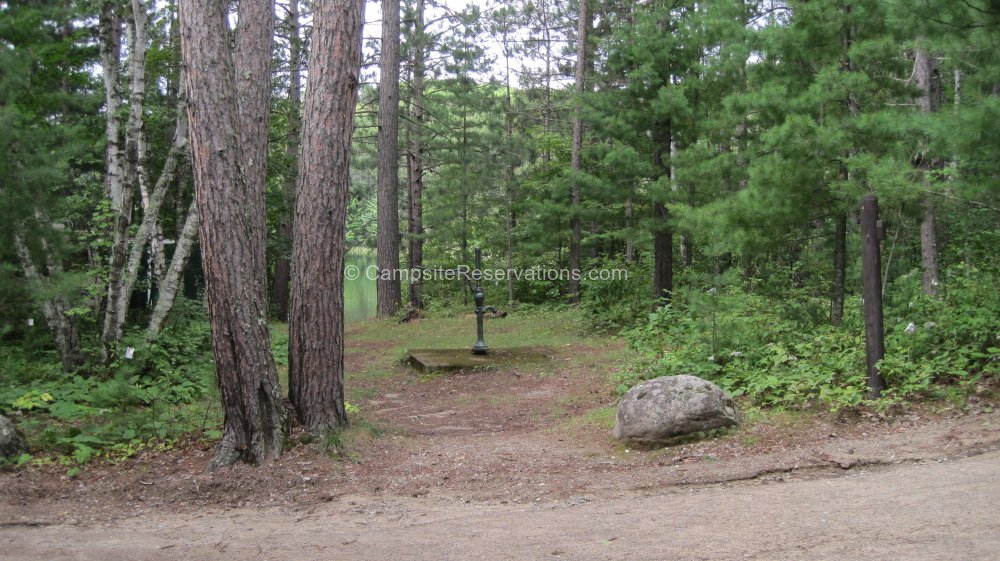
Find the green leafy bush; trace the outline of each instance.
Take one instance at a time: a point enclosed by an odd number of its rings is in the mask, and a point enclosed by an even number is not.
[[[642,380],[665,375],[691,374],[714,381],[734,396],[744,396],[757,405],[785,407],[825,406],[834,409],[859,406],[866,396],[865,342],[860,300],[857,296],[846,301],[843,326],[836,328],[815,319],[821,303],[802,295],[780,298],[747,293],[740,287],[723,283],[716,287],[677,293],[673,304],[650,313],[646,322],[624,333],[629,345],[641,357],[614,377],[620,394]],[[954,388],[962,389],[983,376],[1000,373],[1000,297],[995,274],[958,265],[945,272],[947,291],[937,298],[920,294],[919,273],[899,281],[894,306],[886,307],[886,358],[879,364],[889,388],[877,405],[881,407],[924,396],[937,397]]]
[[[129,335],[109,365],[93,364],[73,375],[50,369],[51,358],[28,354],[17,349],[5,349],[0,358],[5,371],[13,367],[36,374],[6,378],[0,389],[0,410],[7,410],[20,416],[19,422],[28,434],[30,443],[41,453],[53,455],[61,461],[82,464],[100,456],[113,460],[124,459],[146,448],[168,446],[180,436],[199,430],[206,424],[209,404],[215,387],[208,324],[203,313],[182,308],[183,321],[172,322],[155,340],[146,340],[143,334]],[[131,359],[125,358],[124,349],[130,346],[135,348]]]

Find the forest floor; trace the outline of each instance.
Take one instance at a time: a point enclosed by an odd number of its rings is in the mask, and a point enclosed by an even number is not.
[[[72,479],[54,467],[0,473],[0,559],[100,559],[109,561],[159,559],[424,559],[817,559],[832,558],[983,559],[1000,557],[1000,423],[995,388],[985,387],[961,407],[940,402],[919,404],[894,415],[748,412],[740,429],[709,439],[651,451],[629,449],[610,438],[616,398],[608,375],[628,359],[621,341],[583,333],[564,313],[487,321],[487,340],[494,348],[533,345],[553,357],[548,364],[448,374],[420,374],[401,363],[406,348],[459,347],[469,343],[469,318],[434,318],[401,325],[384,322],[355,323],[347,330],[347,398],[361,410],[352,428],[322,442],[296,445],[278,461],[263,467],[238,466],[206,473],[212,445],[192,440],[166,452],[147,452],[118,465],[93,463]]]

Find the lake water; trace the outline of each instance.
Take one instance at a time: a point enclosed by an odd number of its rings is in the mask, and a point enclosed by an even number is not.
[[[352,251],[345,256],[345,271],[348,267],[355,266],[360,273],[359,277],[355,279],[346,278],[350,275],[345,275],[344,286],[344,316],[345,322],[364,320],[374,317],[376,313],[376,292],[375,281],[367,278],[365,273],[368,267],[376,263],[375,253]]]

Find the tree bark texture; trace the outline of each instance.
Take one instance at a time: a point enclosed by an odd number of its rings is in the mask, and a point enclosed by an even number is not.
[[[399,181],[398,131],[399,126],[400,16],[399,0],[382,0],[382,31],[379,92],[377,176],[377,266],[380,271],[393,271],[391,275],[380,274],[376,280],[377,303],[376,312],[379,317],[393,316],[398,313],[401,301],[400,279],[394,272],[399,269],[399,248],[400,236],[398,199]]]
[[[408,133],[409,147],[407,151],[408,231],[408,266],[411,271],[423,266],[423,205],[422,201],[423,187],[423,156],[425,148],[423,138],[424,114],[425,46],[424,27],[424,0],[415,0],[414,18],[412,74],[411,117]],[[415,309],[423,309],[422,282],[411,282],[409,284],[409,303]]]
[[[936,217],[933,194],[927,193],[923,202],[924,214],[920,229],[922,268],[922,288],[925,294],[932,295],[938,293],[939,281],[938,252],[936,229]],[[936,58],[924,46],[916,48],[914,73],[916,82],[921,94],[917,101],[920,110],[926,114],[932,114],[940,110],[942,99],[942,85]],[[918,155],[918,167],[921,171],[921,180],[925,188],[930,191],[935,180],[933,176],[935,171],[941,168],[942,160],[928,153],[929,148],[924,147],[924,153]]]
[[[241,170],[248,183],[248,207],[262,211],[248,213],[249,230],[254,239],[254,247],[265,248],[267,231],[265,209],[266,171],[270,108],[270,98],[272,90],[271,75],[275,18],[273,0],[244,0],[239,3],[239,14],[237,27],[235,31],[235,50],[233,58],[235,65],[236,108],[238,112],[239,128],[245,140],[239,153]],[[267,306],[267,284],[266,255],[263,251],[254,256],[253,265],[257,296]]]
[[[299,421],[306,429],[316,432],[347,423],[343,392],[343,291],[345,247],[345,228],[351,143],[359,77],[364,0],[322,0],[316,4],[310,63],[309,84],[305,97],[302,149],[299,165],[292,261],[292,279],[289,345],[289,396]]]
[[[271,348],[262,278],[264,251],[262,226],[264,222],[262,161],[249,162],[266,151],[267,134],[260,134],[262,120],[266,131],[266,117],[250,118],[250,107],[236,111],[242,101],[261,101],[255,97],[237,94],[238,90],[270,91],[270,74],[247,69],[238,88],[227,20],[228,2],[221,0],[186,0],[179,4],[182,52],[185,68],[197,208],[201,215],[200,226],[201,249],[216,368],[225,419],[222,441],[209,467],[213,468],[241,461],[257,463],[279,457],[287,429],[286,416]],[[264,58],[270,63],[271,3],[266,0],[245,0],[241,6],[238,44],[244,45],[238,56]],[[263,65],[245,61],[239,67],[260,69]],[[266,95],[262,107],[255,107],[267,112]]]
[[[580,187],[577,177],[571,178],[570,211],[569,267],[570,271],[569,290],[571,301],[578,302],[580,297],[580,287],[579,278],[581,263],[581,252]],[[575,71],[575,90],[578,98],[582,97],[585,90],[585,85],[587,62],[587,32],[589,25],[588,0],[580,0],[578,13],[577,52]],[[574,112],[573,121],[571,156],[571,169],[574,174],[582,171],[583,125],[579,109]]]
[[[289,61],[290,67],[288,128],[286,150],[286,155],[290,161],[296,162],[296,165],[287,170],[283,186],[283,194],[287,211],[277,229],[282,249],[276,257],[272,301],[277,319],[287,323],[290,292],[290,252],[292,233],[292,223],[294,215],[295,187],[297,176],[297,160],[299,154],[301,130],[302,55],[302,40],[300,29],[299,0],[290,0],[288,9],[289,27]]]
[[[513,271],[514,233],[516,225],[514,181],[513,126],[513,112],[510,76],[511,72],[510,65],[511,53],[507,28],[504,28],[502,45],[505,59],[505,155],[506,161],[504,176],[506,216],[506,264],[508,271]],[[508,306],[514,306],[514,280],[513,275],[507,275],[506,281]]]
[[[148,167],[149,151],[144,118],[146,79],[147,27],[148,17],[143,0],[130,0],[131,10],[127,19],[127,26],[130,48],[128,78],[130,85],[129,121],[126,144],[128,152],[134,163],[134,181],[139,190],[141,206],[143,210],[143,221],[151,213],[150,232],[148,240],[153,265],[151,276],[159,281],[165,271],[166,263],[162,233],[157,212],[147,213],[151,198],[150,175]]]

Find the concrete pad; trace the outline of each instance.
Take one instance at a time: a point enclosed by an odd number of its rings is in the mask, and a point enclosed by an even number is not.
[[[444,371],[455,371],[513,366],[525,364],[545,362],[551,360],[551,350],[540,347],[516,347],[508,348],[491,349],[487,355],[479,355],[473,354],[471,348],[455,349],[414,349],[409,351],[408,362],[415,368],[425,373]]]

